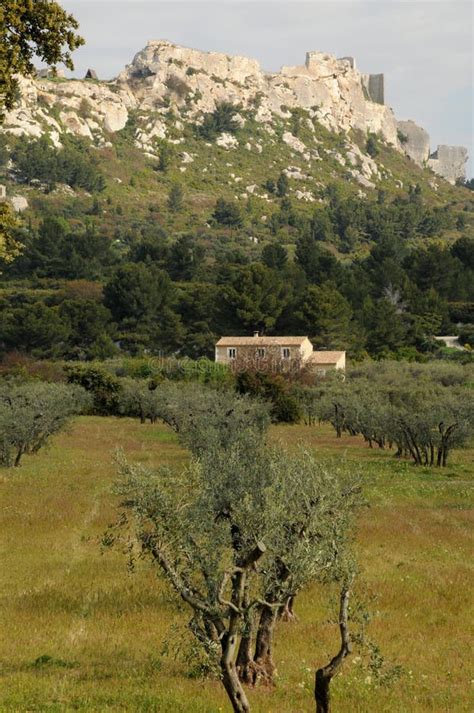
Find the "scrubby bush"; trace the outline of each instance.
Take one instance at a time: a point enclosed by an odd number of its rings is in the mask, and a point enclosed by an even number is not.
[[[285,376],[277,374],[271,374],[254,370],[239,371],[236,377],[236,388],[238,393],[246,394],[266,400],[271,403],[271,417],[274,422],[296,423],[300,420],[301,412],[298,401],[292,389],[292,386]]]
[[[79,364],[65,366],[68,383],[79,385],[92,395],[92,412],[99,415],[112,415],[118,413],[121,388],[121,381],[103,368],[94,364],[89,365]]]
[[[205,114],[202,123],[196,127],[196,131],[199,136],[209,141],[214,139],[221,133],[234,133],[238,130],[239,125],[235,118],[235,116],[241,107],[225,101],[217,104],[214,112]]]

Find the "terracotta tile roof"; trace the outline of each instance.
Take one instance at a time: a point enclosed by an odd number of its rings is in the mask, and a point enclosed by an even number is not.
[[[253,336],[238,336],[234,337],[230,336],[226,336],[220,338],[216,345],[217,346],[231,347],[236,346],[299,346],[308,338],[305,336],[272,336],[268,337],[262,336],[257,337]]]
[[[313,351],[313,353],[309,356],[308,361],[315,364],[336,364],[339,360],[345,353],[344,351]]]

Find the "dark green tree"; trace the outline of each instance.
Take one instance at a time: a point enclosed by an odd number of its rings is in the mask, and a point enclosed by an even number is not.
[[[371,354],[379,356],[387,356],[391,352],[395,352],[406,343],[407,325],[396,306],[389,299],[384,298],[374,301],[368,299],[364,305],[363,316],[363,326],[367,333],[367,346]]]
[[[310,224],[311,237],[317,241],[332,242],[334,237],[334,232],[331,220],[326,210],[322,209],[317,209],[313,215]]]
[[[240,208],[236,203],[226,200],[222,197],[218,198],[213,212],[212,217],[218,224],[230,227],[241,227],[243,222],[242,216]]]
[[[281,172],[277,180],[276,187],[276,193],[279,197],[283,197],[287,195],[289,191],[289,181],[288,177],[285,173]]]
[[[112,328],[112,320],[111,313],[103,305],[92,300],[84,299],[62,301],[59,310],[59,314],[63,322],[69,326],[68,351],[70,356],[92,358],[106,358],[114,354],[116,350],[111,338]]]
[[[238,332],[248,333],[258,329],[263,332],[273,329],[288,301],[288,287],[275,271],[261,264],[256,263],[234,270],[230,282],[224,292],[221,314],[229,328],[234,329]]]
[[[49,307],[39,301],[31,304],[4,309],[0,310],[0,349],[5,353],[13,350],[28,353],[39,358],[55,358],[63,356],[66,352],[70,333],[68,325],[62,320],[56,307]]]
[[[125,348],[133,350],[142,346],[158,351],[174,348],[181,343],[182,329],[179,317],[175,311],[175,291],[168,274],[153,265],[137,264],[126,264],[118,268],[104,287],[104,304],[109,309],[122,331],[121,340]]]
[[[347,349],[351,342],[351,328],[352,310],[346,299],[333,287],[327,283],[319,287],[310,285],[306,290],[303,297],[296,307],[294,319],[300,333],[307,334],[316,346],[331,349]]]
[[[168,259],[167,270],[173,280],[182,281],[189,281],[194,278],[204,257],[204,250],[191,235],[182,235],[171,246]]]
[[[15,75],[26,75],[35,73],[33,59],[36,55],[49,65],[55,65],[62,62],[70,69],[74,69],[70,53],[85,42],[75,31],[78,27],[78,23],[72,15],[63,10],[59,4],[51,0],[15,0],[15,2],[2,2],[0,9],[0,123],[5,109],[12,109],[16,98],[18,85]]]
[[[177,213],[181,211],[183,207],[183,191],[182,186],[178,183],[174,183],[172,186],[168,195],[167,205],[169,210],[174,213]]]
[[[296,261],[303,270],[310,282],[314,284],[321,284],[328,280],[337,280],[341,273],[341,268],[336,258],[327,250],[319,245],[314,237],[307,230],[298,237],[296,245]]]
[[[288,254],[285,248],[280,243],[267,243],[262,250],[262,262],[268,267],[280,271],[284,269],[288,261]]]

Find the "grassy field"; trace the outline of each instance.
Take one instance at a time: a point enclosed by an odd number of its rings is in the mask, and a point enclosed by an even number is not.
[[[100,536],[114,517],[114,499],[110,490],[115,474],[113,451],[119,445],[131,460],[152,464],[178,464],[186,457],[170,431],[161,426],[142,426],[136,421],[83,417],[68,432],[55,439],[50,449],[26,459],[21,469],[0,471],[1,620],[0,625],[0,711],[160,711],[172,713],[215,713],[229,710],[219,682],[192,678],[183,655],[175,657],[173,649],[186,649],[186,613],[146,563],[140,563],[134,575],[127,572],[125,556],[117,551],[100,552]],[[473,711],[474,675],[470,668],[472,607],[472,494],[474,450],[457,452],[445,472],[416,468],[381,451],[368,449],[358,438],[336,439],[328,427],[280,426],[272,429],[272,437],[293,448],[302,443],[327,458],[334,457],[363,472],[368,506],[360,515],[357,537],[364,593],[374,617],[368,631],[390,663],[403,666],[403,676],[390,686],[379,686],[354,655],[333,683],[334,710],[342,713],[444,711]],[[275,649],[279,676],[276,688],[250,691],[252,710],[258,713],[301,713],[313,711],[312,687],[314,666],[324,663],[338,645],[336,628],[328,620],[331,610],[316,587],[297,599],[298,623],[279,625]]]

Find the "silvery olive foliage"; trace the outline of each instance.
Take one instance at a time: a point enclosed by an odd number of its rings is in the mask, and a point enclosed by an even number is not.
[[[351,526],[353,512],[361,500],[357,480],[319,462],[309,452],[288,453],[267,443],[268,409],[264,404],[228,393],[184,387],[166,389],[166,400],[160,416],[174,427],[181,441],[191,452],[191,463],[177,470],[166,468],[156,471],[121,460],[117,489],[121,499],[121,513],[115,525],[105,534],[104,543],[110,545],[122,542],[132,561],[139,557],[151,559],[179,597],[188,605],[191,613],[190,628],[205,650],[216,657],[224,686],[235,711],[250,711],[243,683],[254,683],[259,679],[272,680],[274,669],[272,658],[273,629],[279,612],[309,582],[344,582],[355,567],[351,552]]]
[[[62,430],[69,422],[73,416],[86,410],[90,404],[89,396],[81,386],[33,382],[19,385],[0,384],[0,466],[19,466],[24,455],[36,453],[47,444],[51,436]]]

